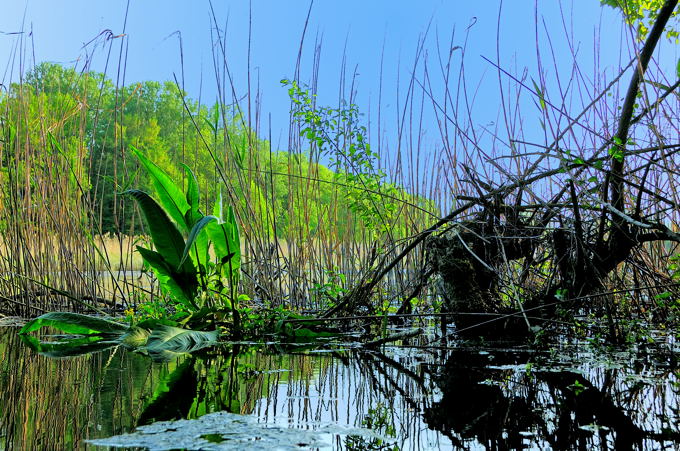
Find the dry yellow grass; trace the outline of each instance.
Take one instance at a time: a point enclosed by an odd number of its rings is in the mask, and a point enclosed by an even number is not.
[[[105,270],[110,269],[114,271],[137,271],[142,269],[143,261],[140,254],[136,250],[136,246],[141,244],[145,245],[149,242],[145,237],[135,236],[106,234],[95,236],[93,240],[101,256],[100,262],[97,266],[98,269]]]
[[[95,247],[89,250],[95,252],[90,252],[86,249],[79,249],[77,261],[78,266],[83,265],[83,270],[89,270],[93,269],[105,271],[110,269],[114,271],[137,271],[142,269],[143,262],[141,256],[136,251],[136,245],[140,244],[147,245],[147,240],[143,237],[133,237],[125,235],[118,235],[109,234],[93,236],[90,244]],[[72,247],[55,237],[50,239],[42,236],[37,239],[25,239],[25,254],[34,256],[49,253],[51,262],[66,267],[72,266],[76,252]],[[0,256],[7,256],[14,250],[6,244],[4,239],[0,236]],[[87,241],[81,238],[80,242]]]

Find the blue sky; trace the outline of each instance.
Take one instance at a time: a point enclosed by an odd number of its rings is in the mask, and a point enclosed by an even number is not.
[[[357,103],[364,113],[371,113],[371,130],[378,130],[376,115],[382,57],[381,129],[383,142],[395,148],[398,118],[401,114],[418,44],[427,31],[423,48],[427,57],[433,92],[442,93],[443,84],[439,69],[438,52],[448,55],[451,36],[453,46],[462,46],[469,30],[465,67],[470,93],[477,93],[472,113],[476,124],[490,124],[497,120],[499,101],[497,71],[483,56],[495,61],[498,43],[501,65],[519,73],[526,69],[528,75],[537,79],[535,18],[539,21],[538,40],[546,58],[550,53],[546,35],[550,33],[557,63],[545,59],[549,80],[556,70],[568,76],[571,64],[564,26],[578,48],[579,59],[592,73],[594,38],[600,43],[601,71],[610,70],[613,74],[622,63],[620,52],[622,42],[621,19],[615,11],[600,6],[597,0],[555,1],[505,0],[501,10],[499,0],[467,1],[422,0],[418,1],[351,0],[341,1],[318,0],[313,4],[303,55],[301,80],[309,81],[315,42],[322,42],[319,77],[319,96],[321,103],[337,104],[340,68],[344,51],[349,75],[356,70]],[[114,40],[107,74],[115,80],[118,75],[120,44],[124,43],[125,83],[147,80],[171,80],[174,74],[181,79],[182,75],[178,31],[182,39],[185,87],[191,97],[212,104],[217,94],[212,58],[213,50],[211,35],[214,28],[208,1],[130,0],[125,26],[126,1],[62,0],[15,0],[6,4],[0,19],[0,32],[32,31],[32,37],[23,41],[27,51],[18,53],[19,35],[0,34],[0,61],[10,64],[13,55],[22,54],[30,60],[59,62],[71,66],[82,63],[89,53],[94,70],[103,70],[108,52],[106,45],[82,47],[107,28],[115,35],[125,32],[127,40]],[[239,97],[247,91],[249,20],[252,25],[250,36],[250,71],[253,88],[259,87],[262,114],[261,129],[266,130],[268,114],[272,116],[272,134],[275,147],[286,148],[289,105],[286,92],[278,83],[282,78],[292,77],[309,2],[271,0],[223,1],[213,0],[217,26],[227,35],[227,59]],[[434,115],[427,113],[424,135],[434,143],[440,138]],[[6,71],[0,80],[4,84],[16,80],[16,60],[14,73]],[[422,82],[421,67],[415,71]]]

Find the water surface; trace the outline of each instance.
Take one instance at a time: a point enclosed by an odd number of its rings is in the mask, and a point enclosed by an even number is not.
[[[38,355],[23,345],[14,328],[0,329],[0,449],[105,449],[86,440],[111,438],[146,425],[145,442],[132,435],[111,439],[106,444],[168,449],[167,440],[177,445],[180,437],[196,440],[185,448],[216,449],[242,449],[246,442],[256,449],[433,449],[595,448],[640,449],[676,448],[680,445],[678,398],[680,383],[676,346],[669,339],[664,346],[641,346],[631,349],[609,350],[586,343],[564,343],[536,351],[521,345],[455,342],[442,346],[421,347],[424,337],[375,350],[363,349],[353,343],[329,343],[311,346],[229,344],[165,362],[154,362],[146,356],[116,348],[63,360]],[[188,419],[199,422],[158,423]]]

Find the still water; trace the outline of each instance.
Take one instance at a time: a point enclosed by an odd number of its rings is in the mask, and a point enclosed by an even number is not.
[[[610,350],[587,343],[566,342],[537,351],[524,346],[492,343],[449,342],[446,346],[420,346],[428,336],[370,351],[346,342],[329,342],[312,346],[226,344],[167,362],[153,362],[149,357],[116,348],[82,356],[56,359],[34,353],[17,337],[17,328],[0,328],[0,450],[111,449],[110,446],[155,449],[400,449],[680,449],[680,371],[677,361],[678,347],[671,338],[660,344],[621,350]]]

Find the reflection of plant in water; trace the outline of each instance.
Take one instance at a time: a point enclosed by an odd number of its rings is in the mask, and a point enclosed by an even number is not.
[[[145,403],[137,425],[149,424],[155,421],[173,420],[182,418],[195,419],[209,413],[224,411],[239,414],[253,414],[259,400],[266,399],[270,394],[272,381],[279,383],[291,383],[295,381],[307,381],[314,377],[316,368],[313,363],[314,358],[304,355],[276,355],[263,353],[261,349],[236,345],[230,348],[225,346],[193,355],[184,360],[161,378],[152,397]],[[295,368],[290,371],[279,371],[283,368]],[[269,378],[272,373],[277,375],[273,378]]]
[[[153,391],[153,386],[166,365],[151,364],[151,360],[130,353],[106,351],[76,358],[51,359],[38,357],[23,344],[15,329],[3,328],[0,332],[0,405],[0,449],[6,450],[71,449],[87,449],[84,440],[94,435],[105,436],[126,432],[135,426],[136,416],[144,401]]]
[[[52,312],[40,316],[30,321],[19,331],[22,341],[36,352],[51,357],[65,357],[90,353],[117,346],[122,346],[133,351],[146,354],[158,361],[169,361],[185,353],[190,353],[217,343],[219,332],[215,330],[209,332],[183,329],[175,326],[172,322],[151,319],[129,326],[113,321],[86,315],[64,312]],[[64,340],[54,336],[37,337],[29,334],[47,327],[52,328],[69,335],[68,339]]]
[[[256,352],[251,349],[242,349],[237,346],[227,352],[224,348],[217,354],[193,356],[186,359],[160,381],[151,399],[146,403],[138,420],[138,425],[150,424],[155,421],[160,421],[198,418],[208,413],[223,411],[234,413],[249,413],[252,407],[252,399],[266,395],[267,386],[238,376],[246,373],[252,361],[256,359]]]
[[[393,438],[396,437],[396,429],[391,416],[392,410],[380,402],[374,408],[370,408],[361,423],[365,427],[385,437]],[[348,450],[391,450],[396,451],[400,449],[396,442],[387,442],[384,438],[376,437],[369,438],[355,435],[350,435],[345,440],[345,445]]]

